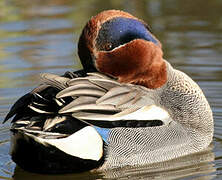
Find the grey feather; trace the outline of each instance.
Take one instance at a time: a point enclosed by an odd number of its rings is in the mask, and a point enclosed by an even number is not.
[[[121,86],[121,84],[116,81],[107,79],[90,79],[89,81],[94,84],[95,84],[100,87],[105,88],[103,89],[110,90],[112,88],[119,86]]]
[[[84,92],[84,95],[86,92],[86,95],[89,94],[92,96],[99,96],[99,97],[105,94],[105,90],[93,84],[80,84],[72,86],[71,86],[59,92],[56,96],[56,98],[60,98],[70,96],[78,96],[79,92]],[[83,95],[82,93],[81,95]]]
[[[39,76],[41,77],[41,82],[46,83],[48,85],[50,85],[57,88],[61,90],[67,87],[68,87],[67,82],[71,79],[63,77],[53,74],[49,73],[43,73]]]
[[[69,91],[64,93],[64,91],[66,91],[66,89],[62,91],[61,90],[57,96],[55,97],[60,98],[71,96],[74,97],[81,96],[85,96],[100,97],[102,96],[106,93],[101,90],[97,89],[78,89],[74,91]]]
[[[72,114],[72,116],[78,119],[84,120],[87,121],[116,121],[123,120],[122,117],[122,116],[127,115],[138,110],[140,108],[130,108],[132,109],[128,109],[124,111],[119,112],[115,112],[114,110],[114,114],[106,114],[101,111],[97,112],[92,112],[94,113],[88,112],[76,112]],[[127,119],[130,120],[136,120],[134,119]]]
[[[128,94],[131,90],[131,89],[125,87],[121,87],[122,86],[118,87],[115,87],[113,88],[109,91],[103,96],[99,99],[97,100],[97,104],[99,104],[106,100],[108,100],[112,98],[114,98],[118,100],[119,99]]]
[[[81,96],[75,99],[70,103],[61,109],[60,108],[59,113],[64,113],[69,111],[69,109],[77,107],[81,105],[87,104],[91,104],[96,102],[97,98],[96,97],[86,96]]]
[[[98,111],[105,112],[103,111],[108,112],[106,111],[115,112],[119,112],[120,110],[111,105],[105,105],[89,104],[82,104],[84,105],[75,106],[64,111],[64,110],[61,112],[58,113],[71,113],[83,110],[86,111],[96,111],[100,112]]]
[[[85,77],[80,77],[72,79],[67,82],[68,86],[72,86],[80,84],[89,84],[89,79],[98,79],[98,77],[96,76],[89,76]]]
[[[87,73],[88,76],[92,76],[97,77],[100,79],[110,79],[110,80],[112,79],[107,76],[103,74],[96,72],[90,72],[92,73]]]
[[[100,110],[99,112],[95,113],[97,112],[89,113],[91,112],[76,112],[72,114],[72,116],[78,119],[82,120],[86,120],[86,121],[88,120],[93,121],[91,120],[99,121],[103,120],[105,121],[109,121],[112,116],[113,115],[107,114],[103,114]],[[115,111],[114,113],[116,113]]]

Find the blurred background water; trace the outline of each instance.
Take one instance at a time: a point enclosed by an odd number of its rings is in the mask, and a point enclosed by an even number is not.
[[[23,171],[12,162],[9,155],[10,137],[9,131],[10,123],[0,124],[0,179],[59,179],[63,180],[70,179],[178,179],[222,179],[222,61],[221,57],[222,53],[222,0],[188,0],[184,1],[172,0],[109,0],[105,1],[99,0],[36,0],[32,1],[28,0],[0,0],[0,122],[2,122],[11,105],[20,97],[38,85],[38,74],[41,72],[49,72],[61,74],[68,70],[77,70],[81,68],[77,54],[77,46],[78,38],[83,27],[90,17],[105,9],[119,9],[127,11],[140,18],[145,20],[152,28],[153,32],[163,44],[164,56],[175,67],[185,72],[195,80],[203,90],[213,109],[215,124],[215,131],[213,143],[206,151],[169,162],[161,163],[154,165],[135,168],[124,168],[98,174],[86,172],[87,173],[51,176],[34,174]]]

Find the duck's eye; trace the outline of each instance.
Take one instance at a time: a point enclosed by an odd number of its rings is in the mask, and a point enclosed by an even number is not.
[[[112,48],[113,50],[113,46],[112,43],[107,43],[104,45],[104,49],[107,51],[111,50]]]

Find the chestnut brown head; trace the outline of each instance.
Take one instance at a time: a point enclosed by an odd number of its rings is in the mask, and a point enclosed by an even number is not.
[[[161,86],[166,79],[166,67],[162,57],[162,51],[160,42],[152,35],[147,24],[126,12],[115,10],[110,10],[108,11],[104,11],[92,18],[86,25],[79,40],[78,51],[84,69],[88,71],[93,71],[97,70],[108,75],[115,77],[121,82],[138,84],[143,85],[149,88],[156,88]]]

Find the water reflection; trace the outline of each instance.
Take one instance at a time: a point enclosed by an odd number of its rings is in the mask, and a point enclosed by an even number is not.
[[[94,179],[110,178],[127,179],[150,179],[154,178],[159,179],[188,178],[211,179],[216,173],[218,178],[221,178],[222,158],[222,125],[221,121],[222,117],[222,62],[221,60],[222,48],[221,44],[222,36],[221,32],[222,28],[221,18],[222,0],[216,0],[212,1],[192,0],[183,1],[169,0],[162,1],[160,0],[109,0],[105,1],[97,0],[82,1],[78,0],[47,0],[43,1],[39,0],[32,1],[28,0],[0,0],[0,65],[0,121],[2,121],[9,108],[13,102],[38,84],[38,74],[42,72],[50,72],[61,74],[65,71],[70,70],[76,70],[81,68],[77,55],[77,43],[79,35],[83,27],[90,17],[105,9],[121,9],[129,12],[139,17],[149,23],[155,35],[160,39],[163,44],[164,52],[164,57],[171,62],[174,66],[190,75],[201,87],[205,93],[213,109],[215,122],[215,137],[213,142],[214,146],[213,150],[208,149],[206,152],[183,158],[177,161],[143,167],[133,168],[125,168],[98,174],[87,173],[72,175],[53,176],[30,174],[16,167],[13,179],[28,179],[32,178],[55,179],[87,179],[87,177]],[[10,123],[0,125],[0,179],[6,179],[11,178],[14,172],[15,164],[11,162],[9,154],[9,129]]]
[[[212,162],[214,159],[214,154],[212,151],[213,146],[211,145],[206,151],[187,156],[169,161],[160,163],[153,164],[137,168],[123,168],[119,170],[114,171],[110,171],[105,174],[104,174],[106,178],[127,179],[125,178],[136,179],[182,179],[189,176],[190,178],[198,176],[203,176],[205,177],[202,179],[212,179],[213,175],[216,170]],[[212,175],[210,176],[205,176],[203,175],[210,174]]]
[[[47,180],[56,178],[58,180],[80,179],[84,180],[93,179],[117,179],[121,180],[126,179],[168,179],[182,179],[188,177],[193,178],[199,176],[201,179],[208,180],[213,178],[216,170],[212,162],[214,159],[214,154],[212,151],[213,145],[211,145],[206,151],[187,156],[170,161],[143,166],[137,167],[127,167],[108,171],[104,172],[97,172],[92,173],[88,172],[79,174],[75,174],[57,175],[56,176],[50,175],[41,175],[29,173],[24,171],[18,167],[16,167],[15,172],[13,178],[16,180],[23,180],[32,177],[33,180],[38,179]]]

